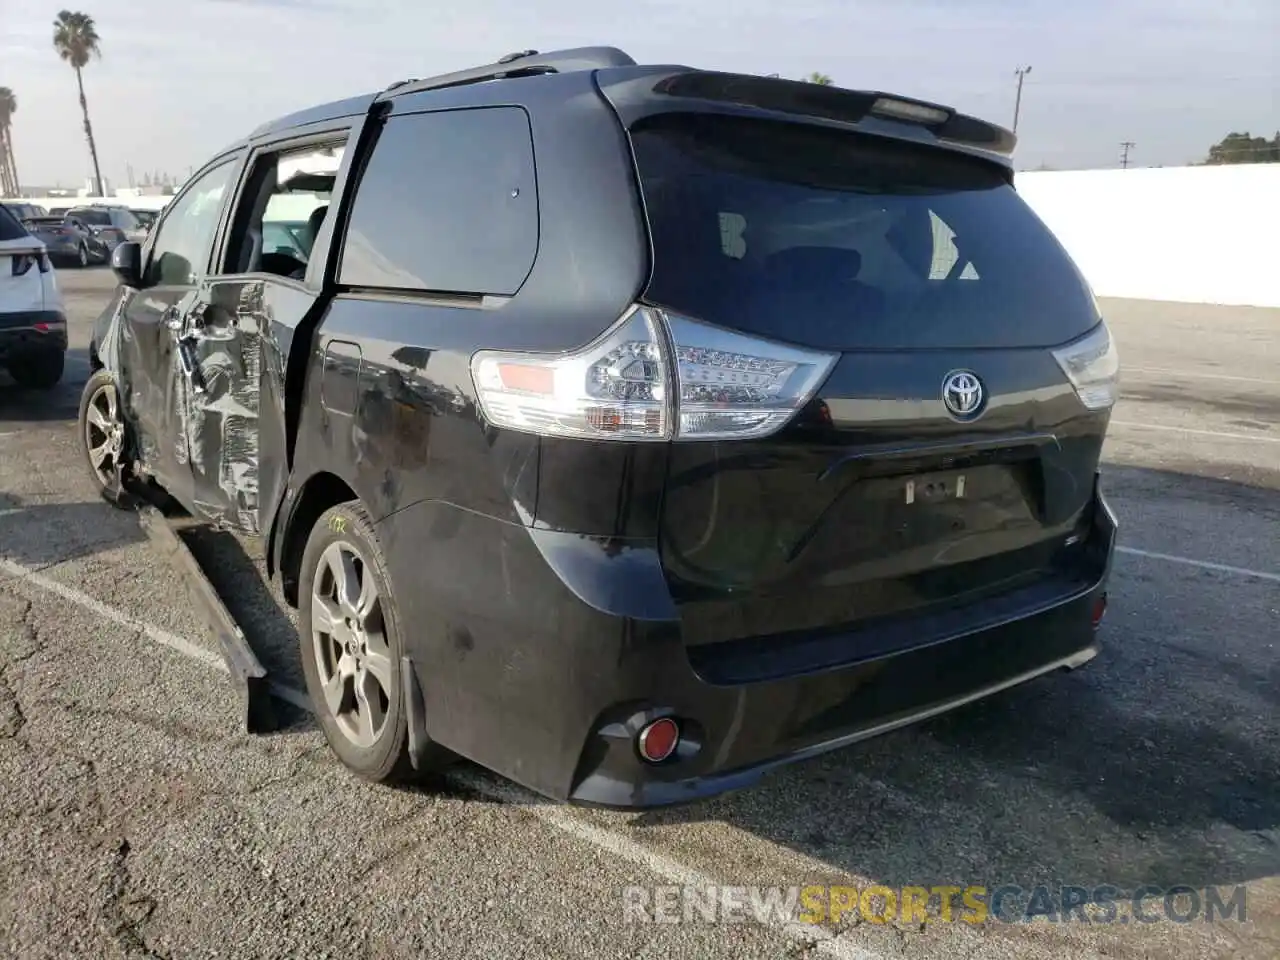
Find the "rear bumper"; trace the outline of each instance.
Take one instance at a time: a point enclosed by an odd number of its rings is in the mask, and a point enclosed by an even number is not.
[[[642,808],[686,802],[750,785],[771,769],[821,754],[931,717],[1053,671],[1081,666],[1099,652],[1092,616],[1095,601],[1106,589],[1116,534],[1116,520],[1097,491],[1084,571],[1068,588],[992,612],[977,624],[936,642],[863,658],[851,655],[824,669],[773,670],[773,678],[755,682],[712,681],[690,658],[655,550],[500,523],[471,514],[443,519],[439,502],[405,509],[383,533],[406,623],[420,624],[406,642],[425,695],[427,733],[450,749],[554,799],[607,807]],[[635,737],[645,724],[664,714],[679,719],[684,737],[676,755],[659,765],[646,764],[636,753]],[[449,534],[442,561],[424,560],[423,544],[436,540],[447,525]]]
[[[77,257],[80,249],[80,241],[71,239],[45,239],[47,256],[63,259]]]
[[[55,310],[0,312],[0,363],[8,362],[16,358],[44,352],[65,352],[68,345],[66,319],[63,312]]]

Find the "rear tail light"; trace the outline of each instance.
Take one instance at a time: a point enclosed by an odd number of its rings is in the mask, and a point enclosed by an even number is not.
[[[950,118],[951,111],[943,108],[908,100],[886,97],[881,97],[876,100],[871,108],[871,112],[885,117],[928,125],[941,124]]]
[[[47,253],[42,251],[37,253],[24,253],[16,254],[11,257],[12,275],[16,277],[25,275],[31,270],[33,266],[37,267],[40,273],[47,273],[53,268]]]
[[[1085,407],[1092,410],[1106,409],[1114,406],[1118,395],[1119,383],[1119,361],[1118,352],[1105,322],[1100,322],[1092,331],[1065,346],[1053,351],[1053,355],[1072,384]]]
[[[778,431],[810,400],[836,361],[837,355],[802,349],[721,329],[663,310],[637,304],[603,335],[580,350],[555,356],[484,351],[473,356],[472,371],[480,403],[487,419],[496,426],[553,436],[630,440],[684,440],[758,438]]]
[[[1104,591],[1095,599],[1091,614],[1092,628],[1098,629],[1105,615],[1107,607],[1107,595]]]

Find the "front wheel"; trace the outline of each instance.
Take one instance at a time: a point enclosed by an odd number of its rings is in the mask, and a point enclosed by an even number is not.
[[[91,479],[103,498],[113,505],[125,509],[131,509],[136,503],[127,490],[130,451],[129,436],[122,409],[119,390],[113,376],[107,369],[95,371],[89,378],[82,394],[78,419],[80,437]]]
[[[344,765],[362,777],[379,783],[413,778],[408,746],[408,716],[401,680],[403,645],[400,619],[383,556],[371,519],[357,501],[331,507],[318,519],[311,532],[303,555],[299,587],[299,626],[302,660],[309,695],[328,743]],[[439,751],[428,751],[428,761],[434,765]]]
[[[80,268],[86,268],[89,263],[89,253],[86,245],[82,243],[79,246],[77,256],[77,263]]]

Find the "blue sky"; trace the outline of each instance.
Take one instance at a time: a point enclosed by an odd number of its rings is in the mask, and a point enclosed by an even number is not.
[[[1016,66],[1033,65],[1024,90],[1018,166],[1114,166],[1122,139],[1135,141],[1132,163],[1172,165],[1200,158],[1209,145],[1233,129],[1268,135],[1280,128],[1280,0],[771,0],[558,0],[468,0],[462,3],[382,0],[97,0],[83,9],[96,18],[105,56],[85,70],[86,87],[104,176],[123,186],[127,165],[180,175],[266,119],[313,103],[379,88],[394,80],[462,68],[518,49],[607,44],[623,47],[637,59],[797,77],[819,69],[843,86],[884,89],[941,101],[1007,125],[1012,121]],[[13,135],[23,182],[78,184],[90,171],[71,70],[58,60],[50,45],[53,18],[69,0],[0,0],[0,84],[13,88],[20,102]]]

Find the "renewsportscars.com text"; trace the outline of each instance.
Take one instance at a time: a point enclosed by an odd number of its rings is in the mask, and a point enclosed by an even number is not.
[[[873,923],[990,923],[1053,922],[1107,924],[1246,921],[1248,889],[1243,885],[1229,888],[1178,886],[1144,886],[1126,891],[1114,886],[1040,885],[1029,887],[1000,885],[864,886],[815,885],[797,886],[633,886],[622,889],[624,921],[634,923],[783,923],[832,924],[859,919]]]

